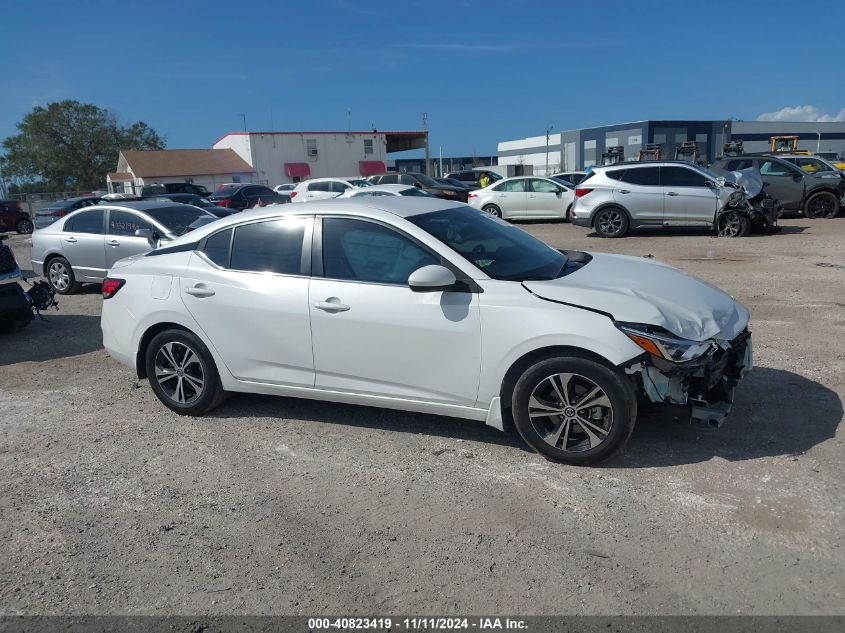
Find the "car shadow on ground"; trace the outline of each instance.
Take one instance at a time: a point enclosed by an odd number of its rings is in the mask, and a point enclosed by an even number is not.
[[[737,400],[733,411],[720,430],[690,423],[688,419],[659,406],[644,408],[630,441],[620,454],[603,463],[602,467],[617,468],[663,467],[702,462],[717,456],[732,462],[781,455],[798,455],[833,437],[843,415],[843,404],[836,393],[823,385],[788,371],[758,367],[747,375],[737,390]],[[208,416],[222,418],[253,417],[281,417],[316,422],[490,443],[530,452],[514,429],[504,433],[478,422],[446,417],[352,405],[280,397],[237,394]]]
[[[102,335],[99,316],[91,315],[71,315],[47,310],[42,321],[37,317],[20,332],[0,335],[0,367],[28,361],[40,362],[85,354],[102,348]]]
[[[639,229],[633,230],[620,239],[624,239],[634,237],[661,237],[684,236],[692,237],[697,236],[706,237],[716,239],[738,239],[775,237],[779,235],[794,234],[800,234],[807,230],[810,226],[782,226],[780,231],[773,233],[766,233],[759,231],[753,231],[748,236],[741,238],[721,238],[711,230],[693,227],[680,227]],[[602,239],[595,231],[588,233],[588,237]]]
[[[754,368],[743,380],[737,388],[733,411],[721,428],[716,429],[695,423],[680,415],[676,418],[664,408],[655,406],[641,410],[637,426],[625,449],[605,463],[604,467],[629,468],[671,466],[703,462],[718,457],[731,462],[777,456],[796,456],[833,437],[843,418],[843,404],[837,393],[822,384],[788,371],[769,368]]]

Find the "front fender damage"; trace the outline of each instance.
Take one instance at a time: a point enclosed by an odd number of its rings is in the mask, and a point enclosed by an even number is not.
[[[731,410],[735,387],[744,375],[753,365],[753,356],[750,332],[746,330],[731,341],[716,341],[717,347],[713,352],[699,359],[681,364],[671,363],[652,356],[644,356],[624,369],[630,375],[639,394],[652,402],[686,408],[689,412],[690,420],[707,424],[713,427],[720,427]]]

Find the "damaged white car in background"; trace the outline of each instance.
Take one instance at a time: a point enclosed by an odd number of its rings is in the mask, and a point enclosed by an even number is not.
[[[530,446],[552,460],[579,465],[605,459],[623,447],[635,426],[638,399],[686,407],[693,418],[718,426],[730,410],[735,386],[752,362],[748,310],[725,293],[672,267],[639,258],[556,250],[516,227],[466,206],[443,200],[403,196],[324,201],[243,212],[201,227],[157,250],[117,262],[103,282],[102,330],[106,350],[149,382],[160,401],[179,414],[201,415],[221,403],[226,392],[261,393],[416,411],[478,420],[503,430],[510,419]]]

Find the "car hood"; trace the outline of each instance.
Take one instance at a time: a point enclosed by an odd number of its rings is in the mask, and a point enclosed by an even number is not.
[[[591,253],[593,259],[580,269],[562,278],[546,281],[524,281],[524,287],[541,298],[610,314],[614,320],[660,326],[682,338],[695,341],[702,341],[712,338],[732,340],[748,325],[749,313],[743,305],[719,289],[670,266],[636,257],[595,253]]]

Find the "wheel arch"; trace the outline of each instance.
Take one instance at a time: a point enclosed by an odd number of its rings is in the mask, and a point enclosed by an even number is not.
[[[525,353],[513,362],[506,372],[502,380],[499,395],[501,399],[502,410],[509,410],[511,406],[511,399],[514,387],[522,374],[531,366],[545,359],[564,356],[581,358],[594,361],[613,370],[618,369],[610,360],[593,351],[581,347],[566,345],[550,345],[535,349]]]
[[[607,202],[600,205],[594,209],[590,216],[590,226],[594,228],[596,215],[601,211],[610,208],[617,208],[624,212],[628,219],[629,227],[631,227],[633,220],[630,212],[620,203],[614,201],[612,202]]]
[[[196,335],[196,333],[191,331],[190,329],[178,323],[165,321],[153,324],[144,332],[139,341],[135,359],[136,370],[136,374],[139,379],[145,379],[148,377],[146,369],[146,354],[150,343],[155,336],[164,331],[170,329],[175,329],[184,331]]]

